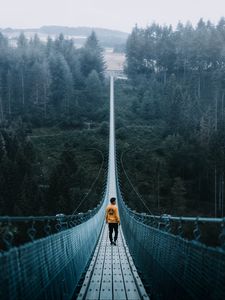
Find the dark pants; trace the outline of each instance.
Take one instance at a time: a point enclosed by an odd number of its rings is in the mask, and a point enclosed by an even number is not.
[[[109,238],[111,243],[113,240],[112,233],[113,235],[113,229],[115,232],[114,241],[116,241],[118,236],[118,223],[111,223],[107,224],[109,225]]]

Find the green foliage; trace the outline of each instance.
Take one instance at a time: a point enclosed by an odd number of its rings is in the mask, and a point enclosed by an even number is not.
[[[20,35],[17,42],[17,47],[11,47],[8,42],[7,38],[0,34],[0,122],[5,122],[15,120],[20,116],[24,122],[30,122],[34,127],[46,126],[50,126],[59,122],[63,122],[65,127],[70,127],[74,128],[83,126],[83,122],[92,117],[84,113],[87,106],[85,103],[90,97],[90,92],[87,91],[86,84],[92,83],[96,89],[96,93],[102,93],[104,89],[104,72],[105,68],[102,49],[99,45],[96,35],[93,31],[87,40],[84,48],[76,49],[72,40],[67,40],[61,33],[54,41],[49,38],[46,44],[42,43],[36,34],[32,40],[27,40],[24,34]],[[93,106],[95,102],[96,98],[91,94]],[[97,73],[93,78],[94,69]],[[72,121],[76,116],[75,122]]]
[[[93,101],[96,99],[101,100],[102,88],[100,80],[98,74],[95,70],[92,70],[90,74],[88,76],[86,83],[87,96]]]
[[[224,42],[225,33],[224,18],[216,25],[200,20],[195,28],[190,24],[178,24],[175,31],[169,26],[161,26],[154,24],[144,29],[135,27],[128,39],[126,47],[126,69],[128,81],[117,80],[115,84],[117,149],[119,157],[123,156],[123,164],[131,181],[136,189],[136,193],[131,187],[121,165],[122,188],[127,202],[134,210],[147,211],[137,194],[141,194],[146,204],[155,213],[214,215],[216,198],[218,216],[224,214],[222,206],[224,194],[225,148],[225,67]],[[37,212],[53,214],[61,212],[71,213],[88,193],[88,190],[96,176],[101,160],[98,153],[89,149],[93,147],[107,153],[109,87],[103,80],[104,65],[102,50],[93,32],[82,49],[75,49],[72,42],[67,40],[61,35],[54,41],[49,38],[46,45],[42,44],[37,37],[28,42],[22,34],[19,39],[17,48],[11,48],[6,38],[0,34],[0,117],[3,129],[0,138],[0,201],[2,214],[25,214]],[[80,210],[92,208],[100,198],[103,179],[101,174],[99,183],[88,200],[84,202]],[[30,140],[26,135],[31,126],[33,130]]]
[[[69,214],[74,209],[71,190],[76,183],[77,179],[76,179],[78,168],[75,159],[73,151],[67,144],[64,150],[61,155],[59,163],[58,163],[50,176],[49,182],[48,197],[47,195],[48,203],[48,211],[54,214],[59,210],[64,213]]]
[[[106,144],[107,134],[100,135],[97,130],[58,131],[60,129],[47,129],[35,130],[31,136],[26,135],[26,128],[21,124],[15,124],[15,127],[1,131],[0,142],[1,157],[0,160],[0,199],[1,207],[0,214],[7,215],[31,215],[64,213],[70,214],[77,208],[81,201],[87,194],[99,171],[102,162],[102,158],[97,150],[106,151]],[[99,203],[102,193],[102,188],[104,180],[104,170],[103,168],[96,184],[91,191],[86,201],[80,206],[78,211],[85,211],[92,208]]]
[[[101,79],[103,78],[103,73],[105,69],[103,54],[103,50],[100,46],[95,33],[93,31],[92,33],[88,38],[83,49],[81,51],[81,68],[82,74],[86,77],[94,70],[97,72]]]
[[[1,210],[1,214],[24,214],[24,215],[36,213],[39,211],[39,206],[38,201],[34,200],[39,197],[39,191],[34,172],[34,168],[36,163],[35,151],[31,143],[23,132],[23,128],[14,129],[2,130],[0,136],[2,143],[2,158],[0,162],[0,178],[1,204],[2,202]]]
[[[118,136],[121,140],[119,144],[122,150],[124,141],[128,142],[133,152],[137,154],[126,152],[126,166],[135,185],[153,211],[158,213],[191,214],[203,214],[214,215],[215,199],[217,203],[217,212],[219,216],[224,214],[222,206],[224,191],[224,161],[225,157],[223,136],[225,123],[224,112],[225,87],[224,85],[225,65],[224,46],[222,41],[225,35],[224,18],[217,25],[201,20],[195,28],[190,24],[184,25],[180,23],[174,31],[170,26],[161,26],[154,24],[144,29],[135,27],[128,39],[126,49],[127,62],[126,71],[130,81],[126,83],[117,85],[120,110],[118,114],[122,117],[126,128],[121,136],[121,129],[118,129]],[[131,192],[127,182],[124,188],[126,197],[133,208],[141,210],[146,210],[143,205],[135,203],[135,196]]]

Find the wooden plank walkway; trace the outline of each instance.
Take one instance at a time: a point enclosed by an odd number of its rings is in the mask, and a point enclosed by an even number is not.
[[[138,274],[135,266],[131,257],[120,227],[119,228],[119,234],[117,242],[117,246],[111,246],[108,236],[108,227],[106,224],[103,229],[94,254],[77,299],[82,300],[137,300],[141,299],[150,300],[146,292]]]

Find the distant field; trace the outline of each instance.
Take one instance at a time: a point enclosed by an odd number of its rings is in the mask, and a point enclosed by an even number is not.
[[[2,29],[0,27],[0,32],[1,32],[8,37],[12,46],[16,46],[17,39],[21,32],[25,34],[28,39],[32,38],[36,33],[44,43],[46,42],[49,35],[53,40],[62,33],[66,39],[73,39],[74,45],[78,48],[83,46],[88,36],[90,36],[91,32],[95,31],[96,34],[100,43],[103,48],[108,47],[114,48],[116,46],[125,45],[128,35],[128,33],[119,31],[102,28],[86,27],[76,27],[54,26],[42,26],[41,28],[25,29],[14,29],[10,28]]]
[[[106,62],[107,70],[109,70],[122,71],[124,67],[125,59],[125,53],[115,53],[114,54],[113,49],[106,49],[104,53],[105,60]]]

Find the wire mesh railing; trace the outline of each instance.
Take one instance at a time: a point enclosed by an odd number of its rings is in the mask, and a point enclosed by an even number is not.
[[[67,216],[61,215],[54,217],[30,217],[26,218],[12,217],[1,217],[0,221],[3,226],[3,239],[2,243],[7,251],[0,252],[0,263],[1,267],[0,278],[0,300],[21,299],[71,299],[78,283],[95,247],[98,240],[104,219],[106,197],[104,196],[102,202],[94,209],[85,214],[80,214],[72,216]],[[15,235],[13,229],[18,222],[29,225],[26,231],[27,238],[32,241],[18,247],[14,247],[13,243]],[[36,239],[37,232],[41,227],[47,237]]]
[[[92,210],[85,213],[79,213],[75,215],[69,215],[59,214],[55,216],[41,216],[35,217],[31,216],[27,217],[18,217],[0,216],[0,252],[7,251],[14,247],[19,246],[28,242],[32,242],[38,239],[43,238],[48,236],[62,231],[63,230],[72,228],[86,221],[96,214],[96,211],[100,208],[98,206]]]
[[[214,300],[225,299],[225,219],[195,218],[183,218],[167,216],[156,216],[136,213],[129,209],[125,204],[119,189],[118,188],[119,202],[122,229],[135,263],[152,295],[153,299],[212,299]],[[214,247],[203,244],[201,229],[201,224],[213,224],[217,226],[218,232],[218,246]],[[192,234],[186,232],[184,223],[192,224]]]
[[[99,203],[96,208],[89,210],[90,204],[88,206],[87,202],[93,203],[93,199],[102,199],[105,197],[106,187],[107,184],[106,179],[107,170],[108,169],[104,168],[105,162],[104,155],[101,150],[95,148],[91,148],[88,150],[93,150],[101,154],[101,164],[97,174],[94,179],[89,189],[84,195],[80,201],[71,215],[66,215],[62,213],[52,216],[0,216],[0,253],[8,250],[15,246],[19,246],[25,243],[33,241],[59,232],[63,230],[72,228],[88,220],[95,215],[101,204]],[[104,170],[104,182],[101,182],[101,187],[102,193],[98,192],[98,195],[96,194],[94,188]],[[85,213],[79,212],[81,208],[84,209]]]

